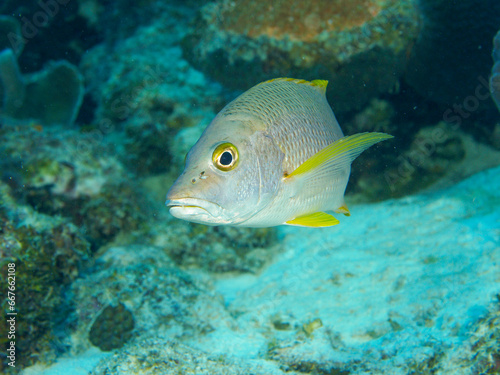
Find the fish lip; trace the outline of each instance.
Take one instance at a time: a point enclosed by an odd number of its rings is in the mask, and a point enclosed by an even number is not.
[[[202,214],[207,215],[207,214],[215,218],[220,217],[222,213],[223,209],[220,205],[203,199],[195,198],[177,198],[175,199],[167,199],[166,206],[170,208],[171,213],[177,213],[176,217],[180,216],[187,217],[192,216],[196,216]]]

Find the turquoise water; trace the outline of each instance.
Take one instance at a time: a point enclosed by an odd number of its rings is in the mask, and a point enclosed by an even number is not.
[[[500,374],[500,116],[499,55],[500,3],[494,0],[450,2],[420,0],[390,1],[279,1],[271,3],[256,0],[160,1],[51,0],[36,2],[7,0],[0,4],[0,286],[2,302],[0,374]],[[366,150],[353,162],[345,197],[350,216],[333,213],[339,225],[323,228],[284,225],[260,228],[202,225],[175,218],[164,204],[167,191],[195,156],[185,156],[222,108],[257,83],[281,77],[328,80],[326,97],[344,134],[383,132],[395,136]],[[270,141],[249,158],[240,148],[240,165],[275,166]],[[232,192],[220,181],[213,201]],[[199,173],[192,185],[210,182],[214,175]],[[236,128],[226,127],[221,137],[230,143]],[[236,189],[252,184],[250,171],[238,185]],[[304,139],[305,129],[298,129],[291,139]],[[205,169],[210,172],[213,161],[209,150]]]

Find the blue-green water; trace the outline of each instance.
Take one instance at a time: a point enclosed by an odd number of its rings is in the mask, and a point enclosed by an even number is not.
[[[2,308],[0,331],[0,374],[500,374],[500,168],[500,53],[500,3],[494,0],[453,2],[421,0],[389,1],[205,1],[49,0],[37,2],[6,0],[0,4],[0,285]],[[395,136],[369,149],[353,162],[345,197],[351,216],[334,213],[340,224],[326,228],[308,228],[285,225],[267,228],[198,225],[174,218],[165,205],[165,195],[184,168],[185,156],[223,106],[259,82],[280,77],[329,80],[326,96],[345,135],[377,131]],[[254,161],[268,160],[271,152],[264,147]]]

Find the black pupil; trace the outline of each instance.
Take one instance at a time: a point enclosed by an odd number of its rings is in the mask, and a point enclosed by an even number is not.
[[[224,166],[227,166],[231,164],[233,160],[233,158],[232,154],[228,151],[224,151],[220,157],[220,164]]]

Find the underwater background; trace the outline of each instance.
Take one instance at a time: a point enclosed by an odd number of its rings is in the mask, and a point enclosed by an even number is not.
[[[0,373],[7,374],[353,374],[500,374],[500,33],[500,2],[496,0],[276,0],[133,0],[3,0],[0,4],[0,294]],[[396,138],[368,149],[354,162],[345,198],[352,214],[335,227],[318,229],[284,226],[258,229],[202,226],[173,218],[164,204],[166,193],[182,170],[186,153],[224,105],[258,82],[278,77],[329,80],[327,97],[345,135],[369,131],[387,132]]]

